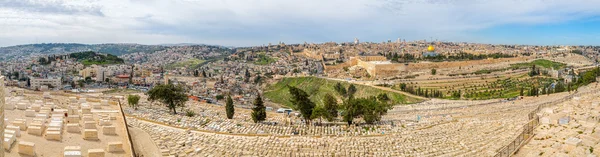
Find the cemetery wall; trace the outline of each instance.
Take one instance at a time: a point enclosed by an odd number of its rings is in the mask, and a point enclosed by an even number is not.
[[[3,149],[4,143],[4,128],[5,124],[4,117],[5,97],[5,95],[4,78],[3,76],[0,76],[0,139],[3,139],[1,140],[0,141],[0,151],[3,151],[1,152],[0,153],[0,157],[4,157],[4,147]]]

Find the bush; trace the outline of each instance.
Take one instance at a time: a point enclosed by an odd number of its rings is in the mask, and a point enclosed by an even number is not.
[[[197,114],[192,110],[186,110],[186,111],[185,115],[189,117],[193,117]]]

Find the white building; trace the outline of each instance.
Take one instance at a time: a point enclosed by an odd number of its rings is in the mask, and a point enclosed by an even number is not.
[[[60,78],[31,78],[30,80],[31,88],[36,89],[36,88],[40,88],[41,86],[46,85],[50,87],[56,88],[60,88],[62,84]]]

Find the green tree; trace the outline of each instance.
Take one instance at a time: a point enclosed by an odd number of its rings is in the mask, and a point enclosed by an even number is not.
[[[216,98],[217,102],[225,98],[224,97],[224,96],[220,94],[216,96]]]
[[[309,121],[311,120],[311,116],[314,108],[315,107],[315,103],[314,103],[309,99],[309,95],[304,91],[298,88],[292,86],[288,86],[290,94],[292,95],[292,99],[290,100],[296,109],[300,110],[300,112],[305,120],[306,124],[310,124]]]
[[[310,118],[313,119],[319,118],[319,124],[321,124],[323,118],[328,119],[332,119],[328,117],[330,116],[329,115],[326,109],[322,106],[316,106],[313,110]]]
[[[324,96],[323,101],[324,107],[327,112],[328,116],[326,117],[327,119],[327,121],[332,122],[338,115],[338,106],[336,98],[331,95],[331,94],[328,93]]]
[[[264,105],[264,103],[260,95],[257,95],[259,96],[255,99],[254,104],[255,107],[252,109],[252,113],[251,114],[252,118],[255,123],[265,120],[267,115],[266,114],[266,108]]]
[[[233,101],[230,95],[228,95],[227,98],[226,103],[226,107],[225,105],[227,117],[228,119],[232,119],[235,111],[234,111],[235,109],[234,108]]]
[[[392,106],[386,103],[379,102],[375,96],[370,96],[372,97],[365,98],[349,99],[345,102],[344,107],[344,112],[343,116],[344,120],[348,122],[348,124],[352,124],[354,118],[358,117],[362,117],[367,124],[372,124],[377,121],[380,121],[382,116],[386,114],[388,110],[392,108]]]
[[[350,84],[349,88],[348,86],[347,94],[349,98],[353,98],[355,93],[357,92],[357,90],[355,86],[353,85],[355,84]]]
[[[140,96],[138,95],[128,95],[127,100],[128,100],[128,104],[136,110],[137,110],[138,105],[140,98]]]
[[[377,99],[382,102],[386,102],[390,100],[387,94],[385,93],[381,93],[377,95]]]
[[[345,97],[347,93],[346,88],[339,82],[334,85],[334,89],[338,92],[338,94]]]
[[[84,88],[85,86],[85,81],[83,80],[78,80],[78,86],[79,84],[80,88]]]
[[[437,71],[436,69],[431,69],[431,75],[436,75]]]
[[[520,96],[524,96],[524,89],[525,88],[521,87],[520,92]]]
[[[165,85],[160,85],[156,86],[147,92],[149,96],[148,100],[153,102],[155,101],[159,101],[167,105],[168,108],[172,110],[174,114],[177,114],[176,107],[184,107],[185,102],[189,100],[182,86],[176,86],[172,84],[163,84]]]
[[[557,84],[555,86],[555,93],[564,92],[565,90],[565,86],[562,80],[559,80]]]
[[[92,78],[88,76],[89,77],[85,77],[85,82],[87,83],[91,83],[92,82]]]

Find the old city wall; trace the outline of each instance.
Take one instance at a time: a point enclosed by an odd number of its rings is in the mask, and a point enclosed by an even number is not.
[[[321,54],[315,51],[311,51],[311,50],[304,49],[302,53],[306,56],[313,59],[321,60],[322,58]]]
[[[413,63],[408,65],[406,69],[409,71],[416,71],[425,69],[442,68],[454,68],[464,66],[475,65],[490,64],[494,64],[504,62],[524,62],[530,59],[532,59],[535,57],[516,57],[514,58],[503,58],[495,59],[473,60],[469,61],[447,62],[442,62],[420,63]]]

